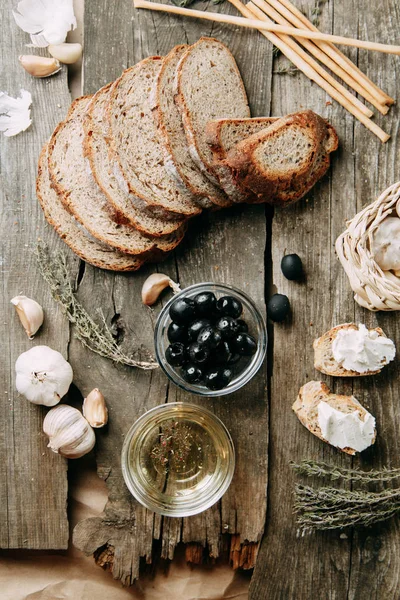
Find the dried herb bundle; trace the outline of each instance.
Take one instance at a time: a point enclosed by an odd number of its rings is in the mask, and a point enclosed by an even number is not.
[[[37,248],[37,256],[39,269],[43,277],[50,287],[51,295],[61,306],[69,321],[75,325],[75,333],[79,340],[92,351],[115,362],[147,370],[159,367],[151,356],[148,361],[138,360],[123,353],[105,322],[104,316],[100,312],[103,323],[102,327],[95,322],[77,300],[73,292],[70,278],[67,267],[65,255],[61,252],[50,255],[48,246],[41,242]]]
[[[303,534],[314,530],[341,529],[351,526],[370,526],[393,516],[400,511],[400,488],[391,488],[379,492],[363,490],[358,491],[328,487],[315,488],[298,484],[295,488],[295,498],[294,509],[297,514],[297,521]],[[327,477],[334,480],[365,485],[385,482],[389,482],[400,477],[400,469],[363,472],[357,469],[345,469],[312,461],[303,461],[299,464],[292,464],[293,469],[298,473],[306,476]]]

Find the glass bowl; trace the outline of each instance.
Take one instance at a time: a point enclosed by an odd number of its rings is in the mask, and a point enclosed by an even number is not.
[[[127,434],[123,447],[121,459],[123,476],[128,488],[137,501],[150,510],[163,515],[178,517],[190,516],[202,512],[217,502],[229,487],[233,476],[235,465],[235,455],[233,443],[228,431],[221,421],[211,412],[203,408],[187,403],[168,403],[149,410],[136,421]]]
[[[250,297],[235,287],[209,282],[191,285],[172,297],[162,310],[157,319],[154,335],[156,358],[164,373],[178,386],[188,392],[202,396],[215,397],[229,394],[236,391],[248,383],[261,367],[265,358],[267,346],[267,333],[266,326],[263,316]],[[181,375],[178,368],[171,366],[166,360],[165,353],[170,343],[167,336],[168,327],[171,322],[169,315],[170,306],[180,297],[187,297],[192,298],[199,293],[206,291],[212,291],[219,298],[226,295],[233,296],[243,304],[243,313],[242,317],[246,322],[249,328],[249,332],[257,341],[257,349],[255,354],[248,359],[242,370],[238,372],[227,386],[219,390],[211,390],[203,384],[192,384],[185,381]]]

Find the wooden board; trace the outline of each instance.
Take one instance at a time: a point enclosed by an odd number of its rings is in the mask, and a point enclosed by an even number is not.
[[[110,408],[110,424],[107,433],[98,433],[97,458],[99,474],[108,482],[109,498],[104,519],[92,519],[79,524],[74,533],[74,543],[88,553],[95,553],[99,564],[112,566],[114,577],[128,584],[139,575],[139,557],[150,563],[156,550],[165,558],[172,558],[177,544],[181,541],[187,543],[187,559],[199,563],[208,556],[215,558],[228,551],[234,566],[253,567],[264,526],[266,507],[268,421],[265,368],[244,390],[220,400],[197,399],[170,386],[162,372],[144,373],[130,369],[119,368],[90,354],[72,338],[69,358],[76,369],[76,383],[84,394],[96,385],[102,389]],[[120,467],[120,453],[124,435],[137,417],[150,408],[164,402],[177,400],[195,402],[213,410],[229,428],[236,448],[237,464],[233,483],[222,501],[203,514],[187,519],[162,519],[145,510],[132,500],[123,482]],[[102,305],[108,323],[116,323],[119,337],[128,348],[141,343],[152,349],[153,326],[159,307],[152,311],[141,304],[140,291],[145,278],[157,269],[168,273],[184,287],[195,282],[206,281],[226,282],[245,290],[264,312],[264,250],[266,243],[266,224],[264,207],[239,207],[193,221],[184,242],[175,254],[161,265],[147,267],[138,274],[126,276],[109,274],[87,267],[78,289],[78,295],[85,306]],[[131,0],[114,3],[86,0],[85,6],[84,93],[93,93],[102,85],[118,76],[123,69],[149,55],[166,54],[175,44],[195,42],[202,35],[213,35],[227,44],[233,52],[244,75],[254,114],[267,114],[269,110],[272,47],[249,32],[242,34],[231,28],[219,27],[143,12],[134,14]],[[250,67],[258,61],[264,65],[261,74]]]
[[[18,61],[18,56],[27,52],[25,45],[31,40],[15,24],[11,11],[16,4],[8,0],[0,7],[1,23],[1,57],[0,90],[18,97],[21,87],[31,92],[33,100],[31,116],[33,122],[29,130],[17,136],[8,138],[0,134],[0,191],[2,207],[0,219],[1,235],[1,250],[2,296],[0,329],[1,349],[1,420],[2,434],[0,438],[0,548],[64,549],[68,545],[68,524],[66,511],[67,491],[67,465],[65,460],[47,450],[45,436],[41,434],[41,426],[45,410],[30,403],[15,391],[14,363],[19,354],[38,344],[46,344],[66,355],[69,337],[68,324],[51,298],[37,271],[34,253],[38,237],[45,237],[53,250],[63,245],[45,224],[35,193],[35,176],[40,148],[57,123],[65,114],[70,103],[66,68],[51,79],[35,80],[24,71]],[[45,308],[45,326],[34,341],[29,341],[9,300],[20,293],[34,298]]]
[[[398,404],[399,359],[377,377],[342,380],[325,377],[313,369],[312,340],[336,324],[352,321],[365,323],[370,327],[380,326],[400,347],[399,313],[374,314],[355,305],[347,278],[334,253],[334,242],[345,227],[345,221],[376,198],[386,187],[399,179],[398,107],[393,107],[387,117],[376,117],[376,121],[392,134],[392,139],[384,146],[335,103],[326,105],[330,98],[301,75],[275,78],[272,114],[293,111],[302,106],[312,108],[327,118],[337,129],[340,140],[340,151],[334,158],[330,176],[315,188],[306,200],[286,211],[276,211],[272,231],[273,285],[290,298],[293,311],[290,322],[274,326],[274,356],[271,382],[268,511],[265,535],[251,585],[250,598],[256,600],[319,598],[328,599],[396,599],[400,597],[398,537],[399,526],[397,519],[360,532],[348,532],[344,539],[339,532],[320,533],[304,537],[297,537],[295,518],[292,511],[295,478],[289,466],[289,461],[311,458],[343,466],[384,467],[398,466],[398,434],[400,423]],[[374,448],[354,460],[322,443],[301,426],[291,409],[300,386],[312,379],[322,379],[337,393],[354,394],[377,418],[378,438]],[[378,41],[396,42],[398,35],[397,27],[389,15],[398,14],[399,3],[393,0],[380,3],[351,0],[335,0],[322,7],[321,29],[345,35]],[[378,54],[355,52],[345,52],[377,83],[394,97],[398,96],[399,60]],[[306,282],[299,284],[287,281],[280,271],[280,259],[285,252],[296,252],[302,257],[307,275]],[[315,2],[303,2],[298,5],[308,13]]]

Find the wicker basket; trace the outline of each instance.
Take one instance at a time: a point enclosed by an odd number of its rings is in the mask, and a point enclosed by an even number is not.
[[[347,223],[347,229],[336,241],[336,251],[348,277],[352,288],[355,293],[354,299],[360,305],[372,311],[391,311],[400,310],[400,279],[393,274],[384,271],[377,265],[370,251],[372,236],[378,225],[389,215],[400,216],[400,182],[397,182],[384,191],[379,198],[356,215],[352,220]]]

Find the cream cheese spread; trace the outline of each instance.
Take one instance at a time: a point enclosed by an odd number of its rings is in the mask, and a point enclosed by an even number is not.
[[[364,324],[360,324],[358,329],[342,329],[338,331],[337,335],[332,344],[332,350],[333,356],[337,363],[347,370],[361,373],[365,373],[369,371],[377,371],[394,359],[396,353],[396,349],[393,341],[381,335],[375,330],[369,331]]]
[[[351,413],[344,413],[330,406],[327,402],[321,401],[318,405],[318,422],[323,438],[332,445],[340,449],[347,448],[351,448],[359,452],[363,451],[372,444],[375,434],[375,419],[368,411],[362,420],[359,410],[355,410]]]

